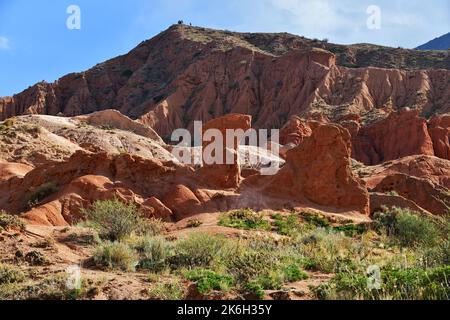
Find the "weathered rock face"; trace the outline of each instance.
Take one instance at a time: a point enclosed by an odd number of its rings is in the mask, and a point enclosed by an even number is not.
[[[93,125],[102,127],[114,128],[132,132],[138,135],[146,137],[151,139],[159,143],[163,143],[162,139],[158,135],[153,129],[129,118],[116,110],[105,110],[82,116],[75,117],[76,120],[85,121]]]
[[[5,181],[11,179],[9,178],[18,177],[22,177],[26,175],[27,173],[33,169],[33,167],[24,164],[7,162],[0,159],[0,181]]]
[[[405,110],[397,114],[391,114],[386,120],[380,121],[367,127],[361,128],[353,139],[353,157],[357,160],[362,162],[368,165],[372,165],[412,155],[434,155],[433,142],[428,131],[427,121],[419,116],[416,111]]]
[[[103,153],[91,154],[83,152],[77,152],[66,162],[48,164],[35,169],[22,178],[14,178],[0,183],[0,207],[13,214],[17,214],[27,210],[27,201],[31,194],[46,184],[51,183],[59,186],[59,190],[45,199],[41,199],[43,205],[39,205],[27,215],[33,221],[46,221],[50,223],[63,220],[67,223],[71,223],[79,219],[80,208],[89,206],[93,201],[111,199],[115,197],[126,202],[138,204],[144,214],[150,215],[154,212],[162,212],[160,207],[149,207],[147,199],[154,197],[161,199],[171,190],[172,185],[187,180],[193,183],[193,169],[170,162],[165,162],[126,155],[113,156]],[[60,210],[49,212],[49,207],[52,209],[59,208]],[[162,218],[167,218],[167,212],[163,212]],[[39,215],[43,215],[38,218],[31,218]],[[56,201],[49,205],[51,201]]]
[[[292,117],[287,123],[280,131],[280,144],[285,145],[292,144],[297,145],[301,144],[303,140],[311,135],[314,128],[318,126],[318,124],[314,122],[309,122],[305,120],[298,117]]]
[[[438,116],[430,120],[428,126],[429,133],[433,142],[435,156],[444,159],[450,160],[450,144],[449,140],[450,136],[450,116]]]
[[[169,191],[163,201],[172,211],[175,215],[175,220],[181,220],[193,214],[198,210],[201,205],[201,203],[195,194],[187,187],[183,185],[177,185]]]
[[[233,137],[233,141],[227,142],[227,130],[240,130],[244,133],[251,128],[251,117],[246,115],[232,114],[211,121],[203,125],[203,166],[200,170],[199,173],[203,180],[208,182],[212,185],[221,188],[235,188],[239,185],[241,178],[241,168],[238,151],[240,140],[238,136]],[[211,164],[212,160],[207,149],[211,144],[220,143],[219,141],[205,141],[205,133],[209,130],[215,130],[222,135],[222,144],[219,148],[221,153],[223,156],[223,164]],[[233,159],[233,163],[225,163],[228,156]]]
[[[206,121],[230,113],[242,113],[251,115],[255,120],[254,128],[281,128],[291,116],[298,115],[309,118],[319,117],[339,122],[349,115],[368,117],[382,110],[387,113],[406,107],[415,105],[423,114],[450,112],[448,83],[450,76],[450,70],[440,70],[402,71],[397,69],[383,69],[367,67],[372,66],[383,67],[380,57],[391,51],[391,58],[406,68],[427,59],[426,53],[406,51],[408,57],[403,60],[401,50],[392,49],[374,50],[373,58],[369,57],[370,48],[346,47],[329,44],[317,45],[328,50],[313,48],[314,44],[306,39],[287,35],[236,34],[183,26],[175,26],[156,37],[143,43],[126,55],[110,60],[82,73],[68,75],[51,84],[40,83],[13,97],[0,99],[0,120],[17,115],[35,113],[72,116],[113,108],[134,119],[138,119],[152,126],[161,136],[166,137],[176,128],[187,127],[192,128],[192,120]],[[358,64],[364,68],[355,69],[338,66],[347,63]],[[435,65],[423,62],[421,68],[438,68],[433,55]]]
[[[444,187],[450,190],[450,161],[431,156],[418,155],[420,156],[411,156],[400,159],[369,168],[369,172],[365,174],[365,180],[369,189],[373,189],[387,176],[399,173],[419,178],[425,178],[431,180],[433,183]]]
[[[414,212],[417,212],[426,215],[430,215],[431,213],[417,205],[416,203],[403,197],[399,195],[392,194],[376,193],[370,193],[370,212],[372,216],[376,213],[381,212],[386,208],[390,208],[394,207],[408,209]]]
[[[352,173],[350,165],[350,135],[346,129],[336,125],[320,125],[313,132],[310,138],[306,138],[298,147],[288,151],[286,165],[275,176],[262,178],[258,177],[250,177],[250,185],[262,189],[266,193],[280,197],[285,197],[297,199],[301,201],[307,200],[319,205],[357,211],[365,215],[369,215],[369,196],[364,183]]]
[[[422,208],[436,215],[444,215],[448,213],[450,208],[447,204],[450,203],[450,197],[447,189],[434,184],[434,183],[427,179],[418,178],[401,174],[396,174],[385,177],[372,191],[383,193],[394,191],[398,193],[401,196],[412,201]]]
[[[450,145],[449,141],[450,133],[450,116],[436,116],[429,121],[419,116],[418,111],[405,109],[397,113],[392,113],[385,119],[378,121],[365,127],[356,122],[345,122],[344,126],[349,129],[352,135],[352,156],[357,160],[367,165],[374,165],[393,160],[409,156],[418,155],[424,155],[435,156],[444,159],[450,160]]]

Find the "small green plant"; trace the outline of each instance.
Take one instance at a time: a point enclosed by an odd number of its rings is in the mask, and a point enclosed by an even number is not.
[[[196,219],[190,219],[189,221],[188,219],[187,226],[189,228],[197,228],[201,226],[203,224],[200,220]]]
[[[339,273],[333,278],[331,282],[320,286],[313,290],[319,299],[339,299],[352,300],[356,299],[375,300],[385,299],[398,300],[448,300],[450,297],[450,267],[446,266],[433,269],[409,268],[404,269],[392,268],[386,268],[381,271],[381,289],[370,289],[367,283],[367,276],[360,273]]]
[[[345,225],[333,227],[334,231],[338,232],[342,232],[348,237],[353,237],[364,234],[364,233],[368,231],[369,229],[368,225],[362,224],[347,224]]]
[[[311,212],[302,212],[301,215],[302,217],[306,222],[311,224],[317,227],[328,228],[331,226],[330,222],[323,216],[317,213]]]
[[[174,247],[174,254],[170,259],[171,266],[175,268],[185,267],[189,268],[200,267],[209,267],[219,255],[223,247],[225,242],[223,238],[202,233],[193,233],[188,238],[179,240]]]
[[[376,222],[376,228],[385,232],[403,247],[416,247],[422,245],[433,245],[438,241],[439,233],[436,223],[432,218],[427,217],[411,212],[410,210],[397,208],[385,209],[384,212],[377,213],[374,218]]]
[[[24,281],[25,279],[25,275],[21,270],[16,267],[8,265],[0,264],[0,285],[19,283]]]
[[[28,196],[27,201],[29,208],[31,208],[39,203],[46,198],[55,193],[58,192],[59,188],[58,184],[54,182],[50,182],[44,184],[37,188]]]
[[[126,244],[118,242],[106,242],[98,246],[94,254],[93,259],[94,263],[98,266],[104,268],[108,270],[120,270],[128,272],[132,272],[136,269],[139,259],[135,251]]]
[[[122,75],[122,77],[130,78],[133,74],[133,71],[128,69],[126,70],[124,70],[121,75]]]
[[[147,221],[140,216],[135,206],[131,204],[129,205],[123,203],[116,199],[112,200],[102,201],[96,201],[89,210],[82,210],[87,219],[87,225],[92,227],[98,230],[100,238],[112,241],[122,240],[126,237],[131,235],[132,233],[142,231],[142,227],[146,225]]]
[[[296,264],[288,264],[290,265],[286,265],[283,269],[283,273],[284,281],[287,282],[294,282],[303,280],[308,279],[308,277],[307,273],[300,269],[298,265]]]
[[[154,272],[159,272],[163,270],[166,266],[168,257],[171,255],[171,246],[165,239],[157,237],[147,237],[149,236],[141,238],[135,246],[135,248],[140,255],[139,268],[148,270]]]
[[[274,228],[276,232],[282,235],[288,236],[292,236],[296,235],[300,233],[306,229],[306,226],[300,222],[298,214],[293,214],[286,216],[279,214],[272,215]]]
[[[2,228],[6,230],[11,229],[16,229],[22,231],[25,229],[25,225],[17,216],[11,215],[2,210],[0,210],[0,232]]]
[[[184,287],[179,279],[171,279],[168,281],[160,282],[153,285],[148,291],[149,298],[155,300],[181,300],[184,295]]]
[[[184,273],[184,275],[187,280],[195,282],[197,285],[198,291],[202,294],[207,294],[214,290],[219,291],[228,291],[233,284],[233,280],[231,276],[225,275],[220,274],[210,270],[204,269],[194,269]]]
[[[227,227],[248,230],[254,229],[259,230],[270,230],[270,224],[264,217],[261,213],[257,213],[250,209],[242,209],[233,211],[223,214],[219,222],[219,225]]]

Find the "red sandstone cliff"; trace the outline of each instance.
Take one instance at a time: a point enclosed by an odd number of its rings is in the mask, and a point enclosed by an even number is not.
[[[285,34],[271,35],[230,33],[213,30],[183,26],[174,26],[151,40],[144,42],[127,54],[98,65],[86,72],[68,75],[51,84],[40,83],[13,97],[0,99],[0,119],[22,114],[36,113],[72,116],[112,108],[152,126],[164,138],[176,128],[191,127],[193,119],[206,121],[231,113],[251,114],[256,128],[282,127],[291,116],[315,117],[318,113],[322,118],[341,122],[349,117],[360,116],[364,123],[405,107],[414,107],[425,116],[450,111],[450,91],[448,87],[450,71],[444,69],[407,71],[398,69],[382,69],[369,66],[388,66],[380,62],[379,55],[389,53],[392,59],[408,61],[397,65],[406,68],[431,68],[426,53],[412,51],[398,52],[394,49],[356,46],[347,47],[313,42],[303,38]],[[349,61],[365,67],[357,69],[344,67]],[[435,66],[449,69],[450,64],[436,62]],[[442,57],[443,62],[449,57]]]

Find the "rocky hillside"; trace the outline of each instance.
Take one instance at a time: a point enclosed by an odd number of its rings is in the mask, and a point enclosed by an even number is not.
[[[100,64],[85,72],[67,75],[52,84],[40,83],[13,97],[7,97],[0,100],[0,119],[26,114],[41,114],[73,116],[113,108],[128,116],[151,126],[164,138],[176,128],[191,126],[193,119],[206,121],[230,113],[239,113],[252,115],[255,128],[282,127],[291,116],[324,117],[336,122],[353,115],[360,116],[366,121],[405,107],[417,109],[424,116],[449,112],[450,59],[447,52],[425,52],[365,45],[341,46],[288,34],[260,34],[236,33],[176,25],[152,39],[144,42],[127,54]]]
[[[418,47],[417,49],[422,50],[446,50],[450,49],[450,33],[448,33],[440,37],[434,39],[430,41],[425,44]]]
[[[450,70],[448,52],[425,52],[363,45],[341,46],[286,34],[257,34],[235,33],[176,25],[126,54],[81,73],[66,76],[52,84],[40,83],[15,96],[0,99],[0,209],[0,299],[391,299],[449,299],[450,291],[448,259],[450,244]],[[281,128],[279,144],[273,141],[257,147],[237,145],[220,150],[235,160],[229,164],[215,164],[197,156],[202,147],[177,147],[164,141],[176,128],[192,128],[193,120],[204,120],[203,130],[214,129],[222,133],[229,129]],[[383,279],[387,281],[379,291],[365,289],[368,267],[380,264]],[[81,266],[83,280],[79,290],[66,288],[67,267]],[[184,154],[200,161],[192,165],[180,161]]]

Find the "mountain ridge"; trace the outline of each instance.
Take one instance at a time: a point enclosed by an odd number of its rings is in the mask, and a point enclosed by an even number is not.
[[[446,34],[436,38],[416,48],[419,50],[446,50],[450,49],[450,32]]]
[[[41,82],[12,97],[0,98],[0,120],[19,115],[36,113],[41,114],[73,116],[109,109],[115,109],[154,128],[161,136],[166,137],[176,128],[191,126],[193,119],[206,121],[230,113],[243,113],[252,115],[256,122],[255,127],[282,127],[292,115],[308,117],[318,114],[333,121],[338,121],[352,114],[368,119],[406,107],[415,107],[424,115],[449,112],[450,108],[445,87],[449,77],[450,59],[447,52],[426,52],[364,45],[342,46],[283,33],[274,34],[240,33],[180,25],[173,26],[151,39],[144,41],[128,53],[98,64],[85,72],[69,74],[52,83]],[[401,69],[381,69],[396,66]],[[414,69],[428,67],[432,69]]]

